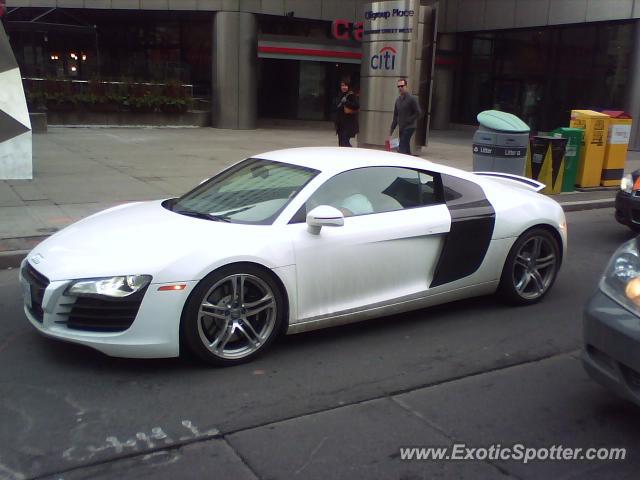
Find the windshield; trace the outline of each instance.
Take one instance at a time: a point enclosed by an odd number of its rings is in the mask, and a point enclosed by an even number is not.
[[[174,212],[203,219],[236,223],[257,224],[271,224],[282,210],[309,181],[319,173],[319,171],[294,165],[254,158],[250,158],[213,177],[181,197],[166,202],[162,205]]]

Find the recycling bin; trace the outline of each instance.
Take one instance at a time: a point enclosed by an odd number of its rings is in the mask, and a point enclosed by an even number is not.
[[[623,176],[632,124],[632,119],[630,115],[623,111],[616,111],[606,110],[601,113],[606,114],[610,117],[601,178],[601,186],[617,186]]]
[[[546,187],[540,192],[546,194],[553,194],[560,193],[562,187],[564,175],[564,166],[565,152],[568,140],[559,134],[554,134],[553,136],[541,135],[534,136],[531,140],[526,167],[526,176],[544,183]]]
[[[504,112],[489,110],[478,114],[477,118],[480,125],[473,138],[473,171],[492,171],[520,175],[524,175],[530,129],[524,122],[514,115]]]
[[[570,192],[575,190],[576,179],[580,157],[580,149],[583,142],[584,130],[579,128],[562,127],[549,132],[552,134],[558,134],[567,139],[566,149],[564,159],[564,167],[562,184],[561,189],[562,192]]]
[[[571,116],[570,127],[575,128],[580,128],[584,130],[584,137],[580,152],[580,160],[576,180],[576,184],[581,187],[596,187],[600,185],[602,170],[604,159],[606,140],[608,129],[609,116],[603,113],[590,110],[571,110]]]

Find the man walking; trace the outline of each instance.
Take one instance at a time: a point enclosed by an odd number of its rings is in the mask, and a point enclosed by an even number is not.
[[[406,79],[402,78],[397,80],[397,87],[399,91],[399,96],[396,100],[394,109],[393,120],[390,129],[389,136],[391,136],[397,125],[399,129],[399,143],[398,152],[411,155],[410,146],[410,140],[416,129],[417,124],[417,120],[421,114],[421,111],[417,99],[408,92]]]

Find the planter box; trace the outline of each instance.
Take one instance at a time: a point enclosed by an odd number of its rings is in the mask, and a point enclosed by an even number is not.
[[[29,113],[30,121],[33,134],[34,133],[47,133],[47,113],[35,113]]]
[[[169,113],[157,112],[151,113],[129,112],[99,112],[81,111],[77,110],[68,112],[53,111],[49,111],[47,115],[49,125],[71,125],[144,126],[195,126],[202,127],[211,126],[211,113],[208,111],[190,111],[183,113]]]

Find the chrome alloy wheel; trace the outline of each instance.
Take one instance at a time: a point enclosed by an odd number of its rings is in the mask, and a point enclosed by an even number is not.
[[[525,241],[521,246],[515,257],[513,267],[513,284],[515,289],[522,298],[529,300],[534,300],[542,296],[548,289],[554,280],[558,264],[556,249],[552,239],[547,236],[535,235]]]
[[[225,359],[239,359],[249,356],[261,348],[274,330],[277,316],[277,305],[274,293],[268,284],[259,277],[249,274],[233,274],[223,278],[215,283],[204,296],[198,311],[197,326],[199,337],[204,347],[217,357]]]

